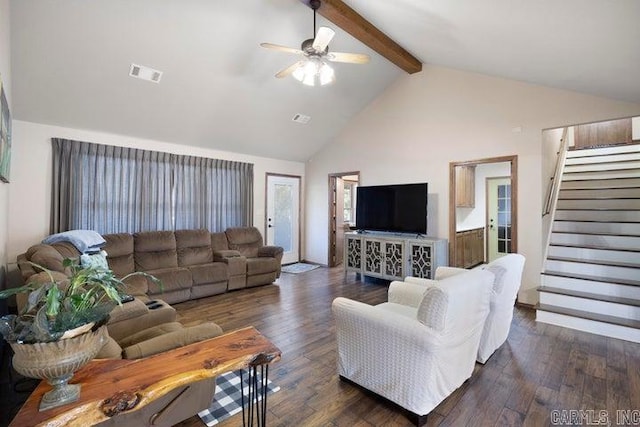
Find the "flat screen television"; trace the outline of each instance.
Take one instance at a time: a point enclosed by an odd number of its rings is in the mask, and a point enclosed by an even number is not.
[[[408,233],[427,234],[427,213],[428,183],[423,183],[410,184],[367,186],[357,187],[356,210],[356,229],[363,230],[397,232]]]

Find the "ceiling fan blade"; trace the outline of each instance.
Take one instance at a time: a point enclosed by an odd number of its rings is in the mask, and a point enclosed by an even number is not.
[[[368,55],[364,54],[347,53],[339,52],[331,52],[325,56],[327,60],[334,62],[338,62],[360,64],[364,64],[369,62],[370,58]]]
[[[302,66],[306,62],[303,60],[301,60],[278,72],[275,76],[277,78],[283,78],[288,76],[294,72],[297,68]]]
[[[320,27],[317,33],[313,42],[312,47],[318,52],[324,51],[334,36],[336,32],[330,28],[326,27]]]
[[[276,50],[289,53],[298,54],[302,54],[303,52],[299,49],[292,48],[275,44],[269,43],[261,43],[260,46],[265,48],[270,49]]]

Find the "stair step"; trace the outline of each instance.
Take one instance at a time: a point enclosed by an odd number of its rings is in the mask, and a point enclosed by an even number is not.
[[[541,273],[546,276],[552,276],[568,278],[581,280],[592,281],[602,283],[610,283],[629,286],[636,286],[640,287],[640,280],[632,280],[624,279],[607,277],[595,276],[585,274],[567,273],[566,272],[549,270],[546,270]]]
[[[578,157],[573,157],[567,156],[565,163],[565,165],[582,165],[604,163],[627,162],[640,160],[640,152],[632,152],[628,153],[615,153],[603,155],[584,156]]]
[[[600,179],[573,181],[563,181],[561,184],[561,190],[580,189],[591,189],[606,188],[615,189],[619,188],[640,187],[640,177],[625,177],[627,178]]]
[[[543,304],[538,304],[535,309],[546,311],[592,320],[624,326],[631,327],[631,328],[640,329],[640,321],[638,320],[622,318],[614,316],[592,313],[586,311],[566,308]]]
[[[620,250],[616,248],[590,247],[585,247],[573,245],[559,245],[549,244],[548,257],[577,258],[584,260],[594,260],[606,262],[608,261],[634,264],[640,266],[640,252],[633,250]]]
[[[581,171],[575,172],[565,171],[562,176],[562,182],[569,181],[614,179],[632,178],[636,178],[640,176],[640,169],[627,169],[604,171]]]
[[[588,264],[595,265],[616,267],[636,269],[640,269],[640,263],[636,262],[629,262],[606,260],[595,260],[579,258],[550,256],[546,259],[548,260],[566,262]],[[640,279],[640,271],[638,271],[638,276]]]
[[[541,274],[541,284],[546,287],[565,289],[571,291],[578,291],[623,298],[630,298],[640,300],[640,286],[626,285],[608,282],[587,280],[580,279],[572,277],[567,277],[545,274]]]
[[[636,143],[632,144],[623,144],[615,146],[611,146],[595,148],[583,149],[570,149],[567,153],[567,158],[575,158],[596,156],[615,155],[622,153],[640,153],[640,144]]]
[[[614,316],[590,313],[585,311],[539,304],[536,307],[536,321],[579,330],[592,333],[616,338],[634,342],[640,342],[640,321],[621,318]]]
[[[557,205],[557,209],[596,209],[613,210],[640,209],[640,198],[619,198],[597,199],[570,199],[558,198]]]
[[[560,288],[541,286],[536,289],[540,292],[544,292],[586,299],[630,306],[640,307],[640,299],[628,298],[581,291],[578,291]]]
[[[633,159],[631,160],[612,162],[583,163],[571,164],[566,164],[564,170],[565,173],[594,172],[625,170],[635,170],[640,169],[640,159]]]
[[[640,246],[640,237],[598,233],[581,233],[559,232],[552,232],[550,243],[561,245],[565,244],[581,246],[592,246],[616,248],[634,250],[639,250]]]
[[[623,266],[601,262],[592,262],[580,259],[562,258],[549,258],[544,262],[545,269],[562,272],[570,274],[584,274],[599,277],[604,277],[616,279],[633,280],[640,278],[640,269],[637,265],[627,266]]]
[[[554,217],[556,221],[560,220],[585,221],[601,221],[624,222],[635,222],[640,223],[640,209],[632,210],[618,210],[616,211],[601,209],[596,210],[592,209],[557,209]]]
[[[609,188],[587,189],[560,189],[558,197],[561,199],[630,199],[628,198],[640,199],[640,187],[630,187],[626,188]]]
[[[594,221],[581,221],[559,220],[554,220],[552,231],[557,232],[566,232],[589,233],[618,234],[627,235],[640,236],[640,222],[636,223],[630,222],[616,222]]]

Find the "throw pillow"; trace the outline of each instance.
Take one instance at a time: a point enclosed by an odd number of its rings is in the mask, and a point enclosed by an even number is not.
[[[93,254],[82,254],[80,257],[80,263],[83,268],[94,268],[108,270],[109,268],[107,258],[107,252],[102,249],[99,253]]]

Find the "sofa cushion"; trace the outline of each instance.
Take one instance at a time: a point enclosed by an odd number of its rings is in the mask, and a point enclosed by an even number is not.
[[[158,269],[163,269],[178,266],[176,245],[175,234],[171,231],[152,231],[150,232],[142,232],[134,234],[134,253],[135,267],[136,271],[148,271]]]
[[[110,268],[119,278],[135,271],[134,252],[134,240],[133,235],[126,233],[117,233],[115,234],[108,234],[103,236],[106,242],[104,249],[107,253],[107,260]]]
[[[141,297],[146,296],[149,290],[149,280],[141,275],[134,275],[123,280],[124,288],[118,290],[122,293],[128,294],[137,297]]]
[[[147,271],[147,273],[154,276],[162,282],[162,288],[157,284],[149,280],[147,280],[149,288],[149,293],[154,294],[189,288],[192,286],[192,276],[190,272],[187,268],[179,267],[172,268],[165,268]]]
[[[123,354],[126,359],[135,359],[145,357],[175,348],[184,346],[207,339],[222,335],[222,329],[214,323],[209,322],[199,325],[190,327],[163,334],[124,348]]]
[[[258,229],[254,227],[233,227],[235,228],[230,228],[225,231],[228,241],[229,249],[236,250],[246,257],[257,257],[259,248],[263,245],[263,239]]]
[[[176,348],[222,335],[222,329],[214,323],[208,322],[197,326],[193,326],[164,334],[137,343],[125,348],[122,352],[126,359],[138,359],[142,357],[146,357]]]
[[[247,275],[254,275],[266,273],[270,273],[276,271],[278,267],[278,262],[272,258],[268,258],[263,257],[259,258],[247,258]]]
[[[228,242],[227,237],[225,232],[215,232],[210,234],[211,238],[211,246],[213,251],[220,251],[229,250]]]
[[[228,281],[228,269],[225,263],[218,262],[216,263],[212,263],[200,265],[196,265],[187,267],[191,272],[193,284],[194,286],[213,283]]]
[[[63,258],[67,258],[75,260],[79,259],[80,253],[74,245],[69,242],[59,242],[50,245],[61,254]]]
[[[162,324],[156,326],[145,329],[131,335],[120,340],[119,343],[122,347],[127,347],[149,339],[154,338],[161,335],[183,329],[182,324],[178,322],[170,322]]]
[[[211,247],[211,239],[209,231],[204,228],[199,230],[180,230],[175,232],[176,243],[177,247],[178,264],[183,267],[211,263],[213,260],[213,253]]]
[[[65,272],[65,268],[63,265],[64,257],[53,247],[49,245],[41,244],[31,248],[27,252],[28,259],[34,264],[52,271]],[[37,271],[41,269],[36,267]]]
[[[120,345],[111,337],[107,335],[105,343],[101,349],[95,357],[97,359],[122,359],[122,349]]]

